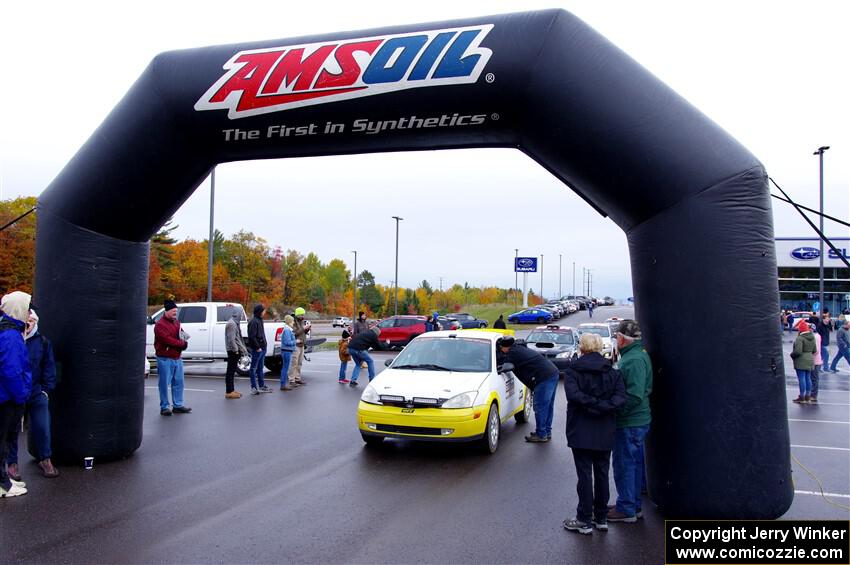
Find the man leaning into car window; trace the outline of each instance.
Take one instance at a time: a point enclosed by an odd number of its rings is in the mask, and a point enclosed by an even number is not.
[[[513,374],[533,392],[533,406],[535,414],[536,430],[525,437],[526,441],[533,443],[545,443],[551,441],[551,429],[553,418],[555,396],[559,379],[559,370],[553,363],[538,353],[522,345],[516,344],[513,337],[508,336],[498,339],[497,344],[497,359],[499,366],[509,362],[514,366]]]

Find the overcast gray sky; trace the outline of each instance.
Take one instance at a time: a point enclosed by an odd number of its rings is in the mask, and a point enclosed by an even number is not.
[[[571,11],[611,40],[743,143],[764,163],[770,175],[802,204],[818,206],[818,163],[812,152],[822,145],[831,145],[825,160],[826,210],[844,219],[850,216],[850,120],[847,64],[850,3],[842,1],[796,2],[759,1],[623,2],[588,1],[344,2],[182,2],[153,0],[142,3],[110,2],[14,2],[3,7],[0,40],[7,63],[0,85],[0,190],[3,198],[39,194],[75,153],[157,53],[174,49],[368,28],[555,7]],[[423,278],[435,285],[467,281],[473,285],[513,286],[512,258],[517,247],[522,255],[543,255],[544,294],[555,294],[559,289],[558,254],[563,256],[562,292],[572,291],[572,263],[576,264],[578,291],[583,266],[594,269],[594,294],[621,297],[632,295],[626,240],[620,230],[520,152],[504,149],[492,149],[313,158],[224,164],[217,168],[216,227],[228,235],[245,228],[286,249],[317,253],[324,262],[338,256],[352,265],[352,249],[359,250],[358,267],[371,270],[379,283],[392,284],[394,263],[395,214],[401,216],[399,285],[415,287]],[[207,238],[209,185],[202,185],[175,216],[179,237]],[[786,204],[774,203],[777,236],[814,235]],[[848,229],[827,229],[833,235],[848,236]],[[529,278],[536,292],[540,287],[539,274]]]

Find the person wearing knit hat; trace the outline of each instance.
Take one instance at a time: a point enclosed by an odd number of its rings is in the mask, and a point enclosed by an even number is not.
[[[347,363],[352,360],[352,357],[348,350],[348,345],[350,341],[351,337],[347,330],[343,330],[342,335],[338,343],[338,350],[340,362],[340,366],[338,378],[338,383],[343,384],[347,384],[350,382],[346,377]]]
[[[21,291],[15,291],[0,298],[0,498],[19,496],[27,493],[26,484],[11,478],[7,471],[7,457],[10,444],[13,439],[17,440],[17,424],[22,417],[25,404],[31,392],[31,373],[27,349],[24,340],[31,296]]]
[[[174,413],[181,414],[188,414],[192,409],[183,404],[184,379],[183,366],[181,354],[188,346],[188,342],[181,335],[180,323],[177,319],[178,309],[177,304],[171,299],[164,301],[165,312],[156,323],[154,329],[154,347],[156,353],[161,416],[170,416]],[[169,403],[169,386],[171,390],[172,403]]]
[[[796,326],[799,333],[794,343],[792,351],[790,355],[798,378],[800,393],[798,397],[792,401],[799,404],[803,403],[808,404],[811,400],[812,386],[811,373],[814,368],[814,354],[817,350],[817,344],[814,336],[807,322],[801,321]]]

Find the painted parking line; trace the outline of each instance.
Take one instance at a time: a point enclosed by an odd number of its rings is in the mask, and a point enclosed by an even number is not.
[[[817,420],[801,419],[795,419],[789,418],[788,421],[795,422],[803,422],[820,423],[837,424],[850,425],[850,422],[844,421]]]
[[[832,389],[827,389],[819,388],[818,391],[819,395],[821,392],[834,393],[842,393],[846,394],[850,393],[850,390]],[[799,390],[799,386],[786,386],[786,390],[798,392]]]
[[[795,490],[794,493],[797,494],[819,496],[824,496],[842,498],[850,498],[850,494],[845,494],[825,492],[822,493],[813,491]]]
[[[801,448],[814,449],[829,450],[846,451],[850,451],[850,448],[819,446],[804,445],[796,444],[791,444],[791,447]]]
[[[201,392],[216,392],[215,390],[207,389],[184,388],[184,391]],[[147,386],[144,388],[149,389],[158,390],[158,387],[152,386]]]

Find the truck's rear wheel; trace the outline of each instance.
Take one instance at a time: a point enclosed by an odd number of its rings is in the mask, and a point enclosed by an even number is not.
[[[238,375],[243,377],[248,375],[250,370],[251,364],[251,355],[243,355],[237,362],[235,373]]]
[[[283,365],[281,357],[273,357],[265,359],[264,364],[267,369],[273,373],[279,374],[281,370]]]

